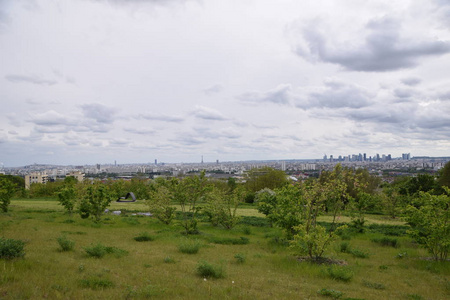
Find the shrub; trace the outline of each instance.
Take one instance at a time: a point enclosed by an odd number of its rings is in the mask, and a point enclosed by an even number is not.
[[[114,287],[116,285],[110,280],[98,277],[91,277],[89,278],[88,278],[80,280],[80,286],[84,288],[99,289]]]
[[[107,247],[99,243],[95,245],[93,245],[90,247],[85,247],[84,249],[88,256],[97,258],[101,258],[105,256],[107,254],[113,254],[117,257],[120,257],[129,253],[125,250],[120,249],[115,247]]]
[[[332,265],[326,269],[326,274],[331,278],[340,281],[348,282],[352,279],[353,275],[353,271],[350,269],[346,267],[336,265]]]
[[[68,239],[67,238],[66,236],[61,236],[57,238],[57,241],[61,249],[59,250],[64,251],[69,251],[73,250],[75,243],[75,242]]]
[[[363,258],[367,258],[369,257],[369,253],[366,252],[362,250],[356,249],[351,249],[350,252],[354,257]]]
[[[350,246],[348,242],[341,242],[340,247],[340,252],[345,253],[349,253],[350,249]]]
[[[163,261],[165,262],[163,263],[175,263],[175,261],[172,257],[168,256],[166,257],[165,257]]]
[[[143,232],[138,236],[134,237],[134,240],[140,242],[148,241],[152,241],[156,238],[153,236],[152,236],[147,232]]]
[[[223,278],[225,275],[224,269],[222,265],[213,265],[205,261],[201,261],[197,266],[197,272],[199,276],[206,278]]]
[[[366,288],[367,287],[375,289],[382,290],[386,289],[385,285],[384,285],[380,283],[368,282],[370,281],[363,280],[363,284]]]
[[[233,238],[225,238],[215,237],[210,239],[210,242],[217,244],[236,245],[242,245],[247,244],[249,243],[249,239],[247,237]]]
[[[396,248],[400,247],[399,246],[398,240],[396,238],[384,237],[383,238],[377,239],[376,238],[371,240],[372,242],[380,244],[382,246],[388,246]]]
[[[246,258],[244,254],[239,253],[234,256],[234,257],[236,260],[236,262],[241,264],[245,262],[246,260]]]
[[[338,291],[336,290],[323,288],[323,289],[317,291],[317,293],[324,296],[331,297],[334,299],[338,299],[342,297],[343,295],[344,294],[340,291]]]
[[[178,246],[180,252],[187,254],[197,254],[201,246],[201,243],[197,240],[185,239],[185,240],[181,242]]]
[[[25,242],[20,240],[1,238],[0,239],[0,259],[10,259],[22,257],[25,255],[24,248]]]

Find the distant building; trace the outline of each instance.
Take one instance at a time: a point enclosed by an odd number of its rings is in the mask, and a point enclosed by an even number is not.
[[[48,180],[48,175],[39,172],[35,172],[25,176],[25,189],[30,189],[31,184],[34,183],[39,183],[46,184]]]
[[[84,180],[85,176],[85,174],[80,171],[73,171],[66,174],[66,177],[72,177],[76,178],[79,182],[82,182]]]

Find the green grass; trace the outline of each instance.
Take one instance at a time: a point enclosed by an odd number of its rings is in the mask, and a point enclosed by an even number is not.
[[[403,234],[404,224],[398,221],[391,221],[380,216],[367,216],[368,224],[375,224],[364,234],[352,234],[350,240],[345,241],[347,249],[360,249],[371,255],[366,258],[356,257],[347,251],[341,252],[340,246],[343,241],[338,240],[330,246],[326,256],[337,261],[345,261],[347,265],[319,265],[294,257],[281,239],[274,241],[275,237],[280,237],[280,229],[269,226],[252,205],[241,209],[244,222],[232,230],[226,230],[201,221],[198,225],[200,233],[194,237],[184,237],[182,228],[176,221],[168,227],[154,218],[133,216],[132,212],[147,212],[147,207],[142,203],[113,203],[109,210],[122,210],[125,216],[107,215],[101,223],[95,225],[90,219],[82,219],[76,214],[69,217],[55,199],[13,199],[8,214],[0,214],[0,238],[24,241],[25,256],[11,259],[0,259],[0,299],[144,299],[153,297],[159,299],[318,299],[337,297],[342,292],[342,299],[448,299],[450,295],[450,263],[425,260],[430,255]],[[194,256],[180,252],[179,245],[186,239],[196,241],[202,246]],[[96,247],[99,243],[106,253],[98,259],[87,254],[85,248]],[[61,251],[56,240],[62,236],[74,243],[71,251]],[[135,242],[134,237],[149,236],[154,239],[150,242]],[[401,247],[396,248],[389,244],[394,238]],[[217,274],[203,277],[212,268]],[[388,236],[390,240],[374,242]],[[403,253],[408,253],[400,259],[395,257]],[[326,216],[320,220],[325,222],[330,218]]]

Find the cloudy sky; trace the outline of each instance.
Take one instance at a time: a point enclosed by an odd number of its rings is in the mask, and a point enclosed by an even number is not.
[[[200,162],[202,154],[205,161],[321,158],[324,154],[337,156],[357,153],[402,155],[450,156],[450,0],[303,0],[0,0],[0,161],[6,166],[21,166],[34,163],[77,164],[154,162]]]

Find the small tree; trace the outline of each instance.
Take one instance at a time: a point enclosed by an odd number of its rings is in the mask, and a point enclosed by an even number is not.
[[[109,205],[111,201],[111,198],[108,192],[107,187],[102,184],[97,182],[87,187],[86,192],[81,202],[80,207],[80,216],[85,218],[91,215],[94,217],[95,222],[99,222],[104,211]]]
[[[68,185],[61,189],[61,191],[57,193],[59,202],[66,210],[69,214],[70,215],[72,215],[75,206],[76,200],[76,191],[74,186],[72,185]]]
[[[171,205],[172,195],[170,191],[166,186],[160,185],[156,186],[156,183],[152,190],[149,192],[150,198],[149,200],[146,200],[146,204],[148,205],[149,209],[159,220],[165,224],[170,224],[173,219],[175,215],[174,213],[176,208]]]
[[[240,187],[236,187],[227,193],[217,188],[213,189],[207,194],[205,206],[203,210],[205,214],[209,216],[211,222],[214,226],[221,225],[227,229],[231,229],[239,222],[240,218],[236,213],[239,203],[243,200],[244,196],[244,190]]]
[[[11,181],[6,178],[2,178],[4,177],[2,175],[0,178],[0,208],[1,208],[3,212],[8,212],[8,209],[12,198],[15,192],[15,186]]]
[[[317,182],[314,182],[310,184],[303,186],[303,192],[302,192],[305,202],[304,220],[302,224],[294,227],[294,229],[297,233],[294,237],[290,244],[291,249],[293,249],[295,254],[307,254],[312,259],[318,260],[322,258],[324,253],[327,248],[336,238],[336,232],[345,228],[345,225],[336,228],[335,222],[337,218],[334,218],[331,228],[332,229],[327,232],[326,228],[318,224],[317,223],[317,217],[325,211],[325,204],[328,199],[336,196],[339,193],[340,187],[337,192],[332,184],[321,184]]]
[[[446,194],[440,195],[432,195],[427,192],[421,192],[420,195],[424,204],[419,208],[409,205],[406,210],[406,219],[412,228],[409,233],[413,238],[430,252],[435,260],[446,260],[450,249],[450,214],[449,210],[450,204],[450,189],[444,186],[444,190]]]

